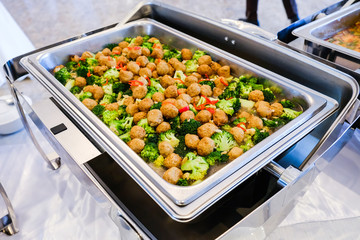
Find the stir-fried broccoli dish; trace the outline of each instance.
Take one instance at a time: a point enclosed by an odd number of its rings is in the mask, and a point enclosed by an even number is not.
[[[301,114],[301,107],[292,100],[283,98],[280,88],[272,87],[263,79],[250,75],[232,76],[230,66],[221,65],[205,52],[200,50],[193,51],[185,48],[180,50],[172,48],[160,42],[157,38],[148,36],[126,37],[121,43],[108,43],[98,52],[84,52],[81,56],[72,55],[66,64],[55,67],[54,76],[62,84],[134,151],[169,183],[184,186],[194,185],[204,180],[211,170],[234,160],[270,135],[276,130]]]

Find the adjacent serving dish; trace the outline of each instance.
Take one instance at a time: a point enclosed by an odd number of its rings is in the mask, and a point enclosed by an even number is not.
[[[271,161],[273,157],[281,153],[284,147],[298,140],[297,136],[310,131],[318,124],[332,113],[338,105],[336,101],[326,96],[232,55],[152,20],[143,20],[126,24],[122,26],[99,33],[25,57],[21,61],[22,66],[28,71],[47,88],[57,102],[77,125],[84,130],[90,138],[98,139],[116,147],[108,152],[128,173],[170,216],[179,221],[189,221],[201,213],[217,199],[242,182],[261,166]],[[301,115],[258,144],[235,160],[231,162],[199,184],[192,186],[184,187],[168,184],[156,173],[134,152],[112,132],[89,110],[52,75],[52,70],[58,65],[65,63],[68,59],[69,55],[80,54],[85,51],[97,51],[103,47],[104,43],[119,42],[125,37],[135,37],[140,35],[147,35],[156,36],[160,41],[178,49],[186,48],[203,50],[210,54],[212,58],[231,67],[232,74],[236,76],[247,73],[267,79],[273,84],[283,89],[285,96],[289,99],[296,98],[301,105],[304,111]],[[322,111],[325,106],[329,107],[327,112]],[[244,168],[247,164],[249,168]]]

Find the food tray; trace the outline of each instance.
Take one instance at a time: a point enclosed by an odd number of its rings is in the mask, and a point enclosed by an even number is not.
[[[168,27],[153,20],[145,19],[136,21],[49,49],[26,57],[21,60],[21,65],[47,88],[57,102],[79,127],[85,131],[90,138],[96,139],[98,145],[103,146],[114,159],[171,217],[179,221],[188,221],[196,217],[218,199],[257,171],[261,167],[265,165],[297,140],[296,135],[307,133],[334,111],[338,105],[336,101],[326,96],[248,62]],[[143,160],[123,142],[103,123],[60,83],[51,74],[55,66],[65,63],[70,55],[79,54],[85,51],[91,51],[95,52],[101,49],[106,43],[119,42],[125,37],[135,37],[139,35],[148,35],[155,36],[162,42],[178,49],[187,48],[194,50],[198,49],[206,51],[214,59],[223,64],[230,65],[233,75],[237,76],[248,73],[267,79],[284,90],[285,96],[289,99],[296,98],[301,105],[304,111],[301,115],[280,129],[235,160],[229,163],[220,170],[208,177],[202,182],[196,185],[185,187],[169,184],[164,180]],[[321,111],[327,105],[328,112]]]

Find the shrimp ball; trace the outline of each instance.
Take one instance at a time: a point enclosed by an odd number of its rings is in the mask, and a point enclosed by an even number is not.
[[[186,134],[185,137],[185,145],[190,148],[195,149],[196,149],[198,144],[200,141],[199,137],[197,136],[199,135],[191,134]]]
[[[122,48],[122,49],[128,47],[129,43],[125,41],[123,41],[119,43],[118,46]]]
[[[198,101],[199,103],[200,97],[201,96],[196,96],[191,99],[191,103],[194,105],[197,105]]]
[[[251,91],[249,94],[249,95],[248,99],[252,101],[259,102],[257,101],[262,101],[264,100],[264,96],[262,91],[258,90],[253,90],[255,91]]]
[[[140,56],[142,52],[141,47],[140,47],[134,46],[136,47],[128,47],[128,51],[127,56],[132,59],[135,59]]]
[[[163,176],[163,179],[172,184],[176,184],[181,178],[183,174],[181,170],[179,168],[175,167],[172,167],[166,171],[165,172]]]
[[[70,61],[72,61],[78,63],[80,61],[80,57],[77,55],[71,55],[70,57]]]
[[[102,76],[108,69],[108,67],[106,66],[95,66],[94,69],[94,74],[98,76]]]
[[[177,71],[180,71],[185,72],[186,70],[186,68],[185,64],[184,64],[181,62],[175,62],[173,65],[173,69]]]
[[[153,100],[149,98],[144,98],[144,99],[140,101],[139,106],[139,110],[143,112],[148,112],[153,104],[154,104]]]
[[[217,126],[221,126],[227,124],[228,122],[228,117],[226,113],[222,110],[217,109],[214,114],[213,116],[213,120],[214,122]]]
[[[141,50],[141,54],[147,57],[150,56],[150,50],[148,48],[144,47],[142,47]]]
[[[132,91],[133,91],[133,97],[136,98],[141,99],[145,97],[147,93],[147,87],[145,86],[139,86],[135,87]]]
[[[187,91],[187,94],[191,96],[192,97],[198,96],[200,94],[201,90],[200,85],[197,83],[193,83],[188,87]]]
[[[139,112],[138,105],[136,104],[129,104],[126,108],[126,112],[132,116],[134,116],[135,113]]]
[[[110,49],[108,48],[106,48],[101,51],[104,56],[110,56],[111,52],[112,53]]]
[[[144,149],[145,145],[145,144],[144,140],[137,138],[135,138],[128,142],[128,145],[134,152],[139,153]]]
[[[134,40],[134,45],[138,46],[142,45],[143,41],[143,38],[141,36],[137,36]]]
[[[185,60],[191,60],[193,55],[190,49],[184,48],[181,50],[182,59]]]
[[[159,153],[163,156],[166,157],[175,151],[174,150],[174,149],[170,143],[166,141],[163,141],[158,144]]]
[[[181,112],[180,118],[181,122],[185,122],[184,121],[189,119],[193,119],[195,118],[195,114],[191,111],[186,111],[182,113]]]
[[[220,96],[223,92],[224,90],[220,88],[216,87],[213,89],[213,96],[216,97]]]
[[[162,102],[166,99],[165,98],[164,94],[160,92],[157,92],[152,95],[152,100],[155,102]]]
[[[159,48],[154,48],[150,56],[156,59],[162,59],[164,55],[163,50]]]
[[[163,116],[160,110],[158,109],[152,109],[154,110],[150,110],[147,115],[148,123],[150,126],[154,127],[159,125],[163,120]]]
[[[200,122],[202,123],[206,123],[210,121],[212,118],[212,114],[207,110],[202,110],[197,114],[195,119]]]
[[[235,148],[232,148],[228,154],[229,156],[229,160],[231,160],[231,161],[237,158],[243,154],[243,149],[238,147],[233,147]]]
[[[84,51],[81,57],[81,59],[83,59],[92,58],[93,56],[93,54],[91,52],[87,51],[85,53]]]
[[[202,156],[206,156],[213,152],[213,151],[215,147],[215,141],[208,137],[203,137],[199,142],[197,146],[197,150],[198,154]]]
[[[174,105],[170,104],[164,104],[166,105],[162,105],[160,109],[161,112],[165,118],[175,118],[178,114],[178,110]]]
[[[178,96],[177,87],[174,85],[173,85],[169,86],[169,87],[165,89],[164,96],[167,98],[176,98]]]
[[[269,103],[265,101],[258,101],[255,105],[257,111],[260,116],[263,117],[270,118],[272,114],[273,111],[272,110]]]
[[[156,64],[152,62],[149,62],[146,66],[146,68],[151,69],[149,70],[154,71],[156,68]]]
[[[193,76],[196,77],[199,81],[202,77],[199,73],[195,72],[194,72],[189,76]]]
[[[130,135],[131,139],[139,138],[140,139],[144,139],[144,138],[146,134],[145,129],[139,126],[136,125],[132,127],[130,131]]]
[[[181,88],[177,90],[179,95],[184,94],[186,94],[187,89],[185,88]]]
[[[161,134],[159,133],[165,132],[171,129],[171,127],[169,123],[164,121],[162,123],[158,125],[156,129],[156,133]]]
[[[206,123],[204,124],[197,129],[198,136],[201,138],[207,137],[211,137],[218,129],[218,127],[212,123]]]
[[[97,105],[99,104],[94,100],[89,98],[87,98],[83,100],[82,103],[90,110],[91,110]]]
[[[167,156],[164,160],[164,166],[168,168],[176,167],[180,167],[181,163],[182,163],[182,159],[179,155],[175,153],[171,153],[171,154]]]

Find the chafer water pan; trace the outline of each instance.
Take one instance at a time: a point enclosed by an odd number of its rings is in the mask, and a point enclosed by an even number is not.
[[[257,171],[315,127],[335,110],[338,104],[335,100],[292,81],[214,47],[150,19],[142,19],[74,41],[63,44],[23,58],[21,62],[22,66],[38,80],[52,95],[56,101],[71,119],[94,141],[110,154],[114,159],[174,220],[185,222],[192,220],[227,193]],[[301,115],[280,129],[237,159],[229,163],[199,184],[193,186],[183,187],[170,184],[165,181],[143,160],[136,154],[74,96],[52,76],[52,71],[55,66],[66,63],[70,55],[76,54],[80,55],[85,51],[98,52],[106,43],[121,42],[126,36],[134,37],[145,34],[157,37],[160,41],[178,49],[189,48],[193,50],[200,49],[210,54],[212,58],[220,62],[231,66],[232,74],[237,76],[241,74],[248,73],[267,79],[284,90],[285,96],[290,99],[295,98],[305,111]]]
[[[360,68],[360,52],[355,51],[332,43],[327,41],[326,40],[334,35],[338,32],[353,26],[356,22],[360,20],[360,2],[348,7],[340,10],[325,17],[298,28],[293,31],[293,34],[297,36],[305,39],[304,50],[339,64],[353,70]]]

